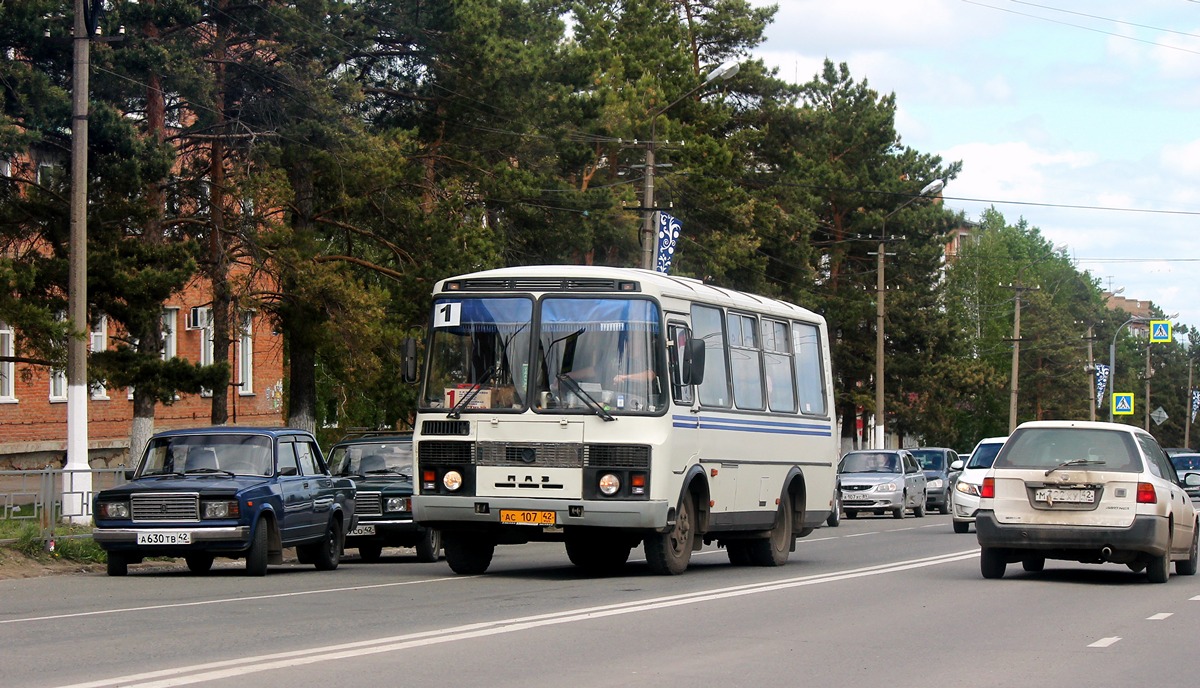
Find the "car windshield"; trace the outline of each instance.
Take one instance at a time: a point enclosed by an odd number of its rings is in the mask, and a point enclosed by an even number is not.
[[[209,434],[161,437],[152,439],[147,448],[137,474],[141,477],[160,475],[212,473],[230,473],[238,475],[269,476],[273,471],[271,446],[273,441],[268,437],[259,435]]]
[[[1171,456],[1171,460],[1176,470],[1181,471],[1200,470],[1200,454],[1194,453],[1189,454],[1176,454]]]
[[[899,473],[899,458],[895,453],[879,452],[854,452],[846,455],[841,461],[840,473]]]
[[[413,459],[413,447],[411,439],[385,441],[347,444],[335,446],[330,453],[331,472],[336,475],[364,476],[379,475],[402,475],[411,478]]]
[[[916,449],[910,451],[918,461],[923,470],[928,470],[939,471],[944,469],[945,462],[944,452],[937,450],[928,450]]]
[[[991,467],[1004,443],[996,442],[978,444],[966,465],[967,469],[978,468],[987,468]]]
[[[1083,467],[1093,467],[1100,470],[1136,472],[1141,468],[1140,455],[1135,438],[1128,432],[1089,428],[1019,428],[1005,444],[995,461],[995,468],[1028,468],[1047,470],[1062,466],[1071,462]]]
[[[422,408],[477,412],[498,409],[523,409],[530,368],[528,360],[533,308],[533,302],[527,298],[454,298],[437,300],[434,304],[428,370],[420,400]]]

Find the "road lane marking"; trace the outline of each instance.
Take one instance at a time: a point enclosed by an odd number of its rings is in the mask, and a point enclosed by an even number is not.
[[[1147,620],[1163,620],[1168,618],[1174,614],[1172,613],[1157,613],[1147,618]]]
[[[880,534],[880,531],[869,531],[865,532],[847,535],[841,537],[848,538],[859,537],[863,536],[870,535]]]
[[[649,611],[873,576],[953,563],[978,557],[978,548],[954,553],[858,568],[836,573],[819,574],[691,592],[627,602],[483,622],[323,647],[298,650],[192,665],[74,684],[61,688],[104,688],[124,685],[129,688],[165,688],[230,678],[261,672],[491,636],[556,625]]]
[[[366,590],[412,585],[426,583],[434,583],[473,578],[478,576],[466,576],[462,577],[447,577],[380,584],[364,585],[269,594],[181,603],[169,603],[165,604],[100,610],[33,617],[25,617],[0,621],[0,625],[28,622],[64,619],[123,613],[241,602],[248,601]]]
[[[1090,648],[1105,648],[1110,646],[1121,640],[1121,637],[1106,637],[1108,638],[1103,638],[1089,645]]]

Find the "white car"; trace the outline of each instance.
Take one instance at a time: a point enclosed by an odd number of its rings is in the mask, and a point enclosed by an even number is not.
[[[1002,578],[1007,564],[1020,561],[1027,572],[1041,571],[1047,559],[1124,564],[1137,573],[1144,569],[1151,583],[1167,582],[1172,561],[1179,576],[1197,573],[1199,527],[1195,509],[1169,458],[1150,434],[1138,427],[1123,424],[1079,421],[1035,421],[1020,425],[1005,443],[982,482],[980,503],[976,518],[976,531],[981,550],[980,562],[983,578]],[[1188,475],[1187,484],[1200,486],[1200,475]]]
[[[960,460],[953,463],[950,468],[960,471],[951,494],[953,530],[957,533],[967,533],[979,507],[979,492],[984,476],[1007,438],[1002,436],[982,439],[976,446],[965,463]]]

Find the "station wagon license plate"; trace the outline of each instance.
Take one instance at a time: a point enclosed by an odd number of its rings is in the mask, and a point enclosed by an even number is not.
[[[348,536],[359,536],[376,535],[376,530],[375,525],[371,524],[372,525],[361,525],[351,530],[348,534]]]
[[[1063,503],[1067,503],[1090,504],[1095,502],[1095,490],[1089,489],[1069,489],[1046,488],[1036,490],[1034,496],[1036,501],[1052,504],[1056,502]]]
[[[516,510],[500,510],[499,515],[501,524],[532,525],[541,525],[552,526],[556,524],[555,511]]]
[[[139,532],[137,535],[137,545],[191,545],[191,533],[188,531],[161,531],[159,532]]]

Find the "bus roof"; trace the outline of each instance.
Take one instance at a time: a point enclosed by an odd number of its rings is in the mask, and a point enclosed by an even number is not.
[[[636,281],[640,286],[640,293],[661,297],[671,297],[757,311],[764,311],[809,321],[824,321],[822,317],[811,310],[777,299],[719,287],[691,278],[673,276],[646,269],[572,265],[536,265],[494,269],[452,277],[439,281],[435,286],[434,295],[446,294],[446,282],[476,282],[468,288],[448,293],[501,293],[505,292],[536,293],[554,292],[585,293],[593,290],[586,284],[575,284],[567,288],[554,284],[555,280],[570,280],[605,281]],[[595,292],[623,293],[597,286]]]

